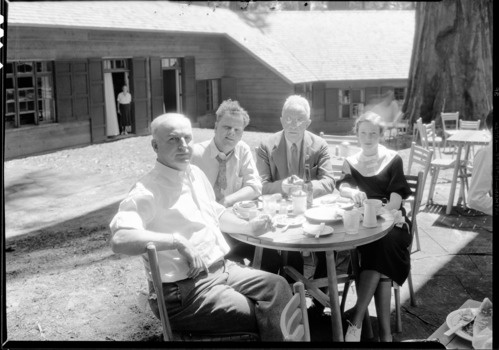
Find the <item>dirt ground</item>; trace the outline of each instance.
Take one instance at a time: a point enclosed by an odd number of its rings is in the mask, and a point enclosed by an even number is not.
[[[113,254],[109,246],[109,222],[116,211],[119,201],[134,181],[147,171],[154,162],[154,154],[149,145],[150,137],[136,137],[113,142],[5,162],[6,229],[7,233],[6,255],[7,328],[9,340],[75,340],[88,341],[156,340],[161,333],[160,324],[145,305],[140,306],[138,296],[147,289],[141,258]]]

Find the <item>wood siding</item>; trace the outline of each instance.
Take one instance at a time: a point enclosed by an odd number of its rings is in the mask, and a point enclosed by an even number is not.
[[[90,132],[90,120],[63,123],[47,124],[36,126],[13,129],[9,129],[5,131],[5,160],[7,160],[63,149],[71,147],[88,145],[91,141]]]
[[[138,57],[149,57],[153,56],[162,58],[196,56],[196,79],[215,79],[224,76],[224,60],[223,43],[226,39],[219,35],[203,34],[185,34],[151,33],[127,31],[110,31],[79,29],[13,27],[9,27],[9,36],[7,46],[7,61],[24,60],[62,60],[85,59],[92,57],[113,57],[117,58]]]
[[[249,130],[276,131],[281,129],[280,118],[283,104],[288,96],[294,93],[294,86],[286,82],[279,76],[265,66],[255,58],[227,39],[225,46],[225,75],[229,77],[235,77],[236,81],[237,99],[243,108],[247,110],[250,116],[250,121]]]

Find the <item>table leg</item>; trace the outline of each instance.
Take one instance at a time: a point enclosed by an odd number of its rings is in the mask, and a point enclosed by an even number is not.
[[[450,215],[452,210],[457,181],[461,160],[462,145],[460,144],[459,143],[456,156],[456,160],[452,179],[448,202],[446,210],[446,215]]]
[[[261,264],[263,252],[263,248],[258,246],[255,247],[255,248],[253,260],[252,265],[253,268],[257,269],[261,269]]]
[[[330,301],[331,313],[333,340],[335,342],[343,342],[344,340],[342,324],[340,310],[337,281],[336,270],[336,265],[334,255],[334,251],[326,251],[327,268],[328,276],[328,284]]]

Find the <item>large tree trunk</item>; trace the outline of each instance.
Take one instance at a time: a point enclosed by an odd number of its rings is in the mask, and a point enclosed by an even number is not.
[[[468,120],[483,120],[492,107],[492,46],[493,24],[492,0],[444,0],[440,2],[418,2],[416,6],[416,25],[407,96],[402,109],[412,125],[420,116],[425,124],[436,120],[437,126],[441,126],[440,113],[460,111],[460,118]]]

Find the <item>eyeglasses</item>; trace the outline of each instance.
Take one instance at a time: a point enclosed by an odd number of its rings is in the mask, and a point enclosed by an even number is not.
[[[306,119],[300,120],[297,119],[283,118],[284,123],[289,126],[289,125],[294,124],[298,127],[299,127],[308,121]]]

